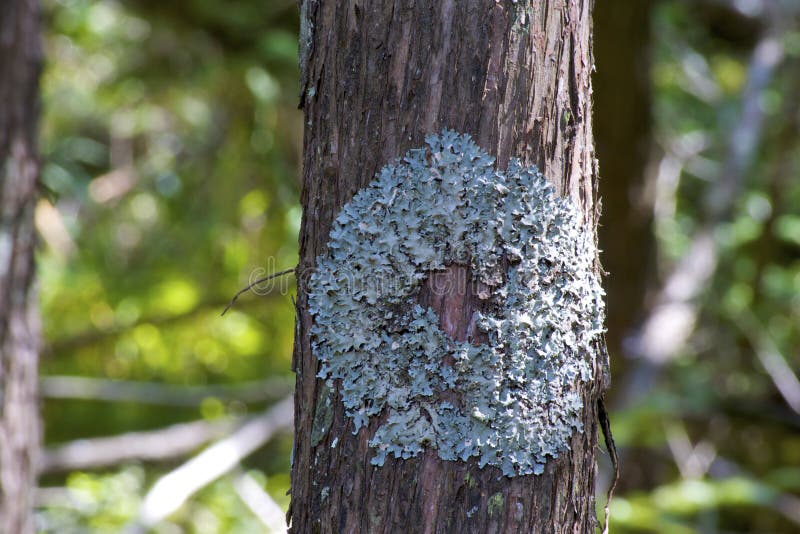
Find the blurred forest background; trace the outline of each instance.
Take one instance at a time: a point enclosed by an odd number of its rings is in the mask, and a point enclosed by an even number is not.
[[[41,368],[46,447],[37,518],[41,533],[116,532],[136,524],[163,533],[252,533],[279,526],[288,488],[291,445],[289,404],[294,313],[291,278],[242,297],[223,318],[219,314],[232,295],[256,276],[295,266],[300,217],[298,179],[303,124],[298,105],[297,39],[298,15],[295,0],[184,0],[44,0],[47,60],[42,82],[44,113],[41,126],[44,193],[35,214],[42,241],[38,262],[46,347]],[[601,238],[609,304],[608,337],[614,379],[607,399],[623,473],[611,508],[613,533],[800,532],[800,179],[800,6],[793,0],[623,0],[595,3],[595,121],[603,203]],[[611,475],[607,456],[601,453],[598,512]]]

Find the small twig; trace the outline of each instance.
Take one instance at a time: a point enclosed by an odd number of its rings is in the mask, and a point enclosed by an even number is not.
[[[286,270],[263,277],[258,279],[236,293],[228,304],[222,312],[220,316],[224,316],[227,311],[234,305],[239,296],[246,292],[250,290],[255,286],[259,284],[273,279],[282,276],[293,273],[295,272],[295,268],[287,269]]]
[[[604,510],[605,517],[604,520],[604,527],[602,534],[609,534],[609,523],[610,515],[609,511],[610,503],[613,497],[613,493],[619,478],[619,467],[617,451],[610,427],[610,421],[604,403],[602,395],[597,401],[598,411],[598,418],[612,465],[613,471],[613,476],[612,481],[607,493],[607,501]]]

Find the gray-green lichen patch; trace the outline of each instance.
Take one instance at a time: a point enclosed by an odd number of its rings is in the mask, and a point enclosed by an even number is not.
[[[445,461],[477,457],[480,466],[498,466],[506,476],[543,473],[545,462],[567,448],[573,431],[582,431],[580,384],[592,380],[595,343],[603,330],[603,292],[594,268],[595,251],[591,232],[583,227],[580,211],[568,200],[559,198],[537,169],[512,160],[505,172],[494,169],[494,160],[467,136],[447,131],[426,138],[426,147],[412,150],[401,160],[387,166],[341,210],[331,229],[327,255],[320,256],[309,286],[309,308],[314,320],[311,332],[313,350],[321,363],[319,376],[338,389],[355,432],[382,413],[386,416],[369,441],[376,453],[371,463],[381,466],[388,455],[408,459],[430,446]],[[417,304],[420,288],[430,273],[453,264],[470,265],[476,283],[489,288],[485,310],[472,318],[487,343],[477,345],[455,341],[440,329],[436,313]]]
[[[316,404],[312,428],[311,439],[312,446],[318,445],[324,438],[332,424],[333,414],[332,398],[330,392],[329,386],[323,385],[322,390],[319,394]]]
[[[501,493],[496,493],[489,497],[487,505],[488,505],[488,514],[490,518],[496,513],[500,512],[502,509],[504,501],[503,494]]]

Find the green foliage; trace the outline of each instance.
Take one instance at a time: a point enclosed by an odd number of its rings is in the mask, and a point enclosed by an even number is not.
[[[233,293],[255,276],[295,265],[300,216],[297,181],[302,125],[297,106],[297,14],[294,0],[258,1],[44,0],[46,64],[42,81],[43,101],[42,140],[44,194],[35,214],[42,241],[38,259],[41,302],[46,340],[42,374],[155,381],[167,387],[230,384],[276,376],[289,377],[294,311],[288,296],[294,283],[285,279],[267,296],[245,295],[223,319],[218,315]],[[780,40],[787,56],[758,103],[765,113],[762,138],[729,216],[713,229],[720,256],[716,273],[699,298],[700,314],[694,336],[641,402],[610,415],[617,443],[625,456],[620,487],[612,507],[612,532],[796,532],[800,487],[800,423],[765,369],[763,356],[777,353],[797,374],[800,337],[800,193],[798,145],[800,32],[788,18]],[[706,23],[707,3],[673,1],[654,4],[651,76],[655,137],[663,152],[680,160],[680,172],[666,203],[659,204],[654,229],[658,247],[657,273],[664,275],[687,250],[691,236],[706,220],[705,193],[718,178],[729,155],[728,139],[739,114],[751,50],[758,33]],[[144,494],[175,461],[46,475],[41,482],[39,523],[41,532],[116,532],[134,519]],[[262,410],[265,401],[242,402],[210,394],[195,406],[157,406],[141,403],[44,398],[46,445]],[[193,497],[154,532],[258,532],[263,527],[235,493],[232,477],[224,477]],[[245,467],[280,506],[287,506],[290,439],[278,439],[251,457]],[[707,470],[680,464],[677,451],[685,444],[715,453]],[[613,354],[615,393],[622,384],[624,363]],[[381,247],[398,247],[399,235],[385,234]]]
[[[49,489],[45,496],[46,507],[39,513],[40,532],[58,534],[87,532],[108,532],[119,531],[136,515],[140,501],[139,496],[145,488],[145,471],[139,466],[127,466],[114,473],[99,475],[77,472],[67,476],[65,487]]]
[[[146,472],[141,466],[125,466],[114,472],[100,475],[76,472],[67,477],[65,487],[49,490],[43,496],[48,505],[39,513],[40,534],[65,534],[121,532],[135,519],[141,502],[140,496],[147,486]],[[157,533],[181,532],[186,531],[198,534],[215,533],[247,534],[264,531],[264,527],[237,495],[232,478],[225,478],[209,486],[167,521],[152,530]],[[250,474],[273,499],[285,508],[288,504],[288,477],[282,474],[268,479],[259,471],[251,471]]]
[[[289,296],[294,281],[284,280],[267,296],[245,295],[223,319],[219,315],[224,305],[257,269],[275,270],[295,265],[298,222],[297,158],[302,134],[300,114],[297,110],[296,17],[294,2],[239,1],[225,4],[203,0],[174,4],[142,1],[45,0],[46,38],[47,63],[42,80],[44,111],[42,123],[43,182],[47,193],[37,209],[37,224],[44,240],[38,261],[46,342],[41,374],[153,381],[178,386],[233,383],[290,375],[294,310]],[[166,467],[136,466],[104,474],[78,473],[45,479],[45,486],[62,487],[74,506],[46,505],[40,513],[44,531],[115,531],[134,516],[143,493]],[[264,403],[246,404],[209,397],[196,407],[166,407],[73,400],[44,402],[46,443],[160,427],[177,422],[260,410]],[[253,532],[259,528],[256,518],[228,490],[224,479],[195,498],[174,522],[190,532]],[[261,468],[282,477],[280,495],[287,490],[288,446],[277,446],[278,461],[260,462]],[[200,524],[218,524],[212,531]]]
[[[799,84],[797,30],[787,30],[781,38],[787,55],[757,103],[764,112],[763,130],[753,158],[745,163],[741,187],[729,213],[711,224],[718,255],[717,270],[698,298],[699,315],[695,331],[679,355],[662,369],[663,379],[636,404],[611,415],[617,446],[624,452],[621,487],[611,507],[612,531],[621,533],[760,532],[795,532],[797,528],[798,460],[797,430],[800,420],[781,395],[776,383],[790,371],[800,372],[797,347],[800,342],[800,233],[797,135],[800,115],[795,95]],[[653,84],[654,134],[667,166],[679,163],[677,181],[659,184],[655,228],[659,256],[658,272],[665,275],[686,252],[695,231],[709,220],[705,194],[724,176],[731,157],[731,129],[740,116],[755,35],[738,36],[726,33],[723,24],[706,26],[690,2],[661,2],[653,9]],[[776,374],[767,369],[776,356],[787,365]],[[617,370],[614,379],[618,384],[628,379]],[[696,461],[709,462],[700,469]]]
[[[734,476],[719,480],[683,480],[656,487],[650,492],[635,492],[617,499],[612,503],[611,512],[617,530],[624,532],[690,534],[705,526],[712,531],[723,528],[721,524],[729,523],[730,528],[738,529],[748,516],[758,516],[777,504],[779,496],[775,489],[752,478]],[[781,527],[790,529],[791,525],[787,522],[778,522]],[[752,530],[760,533],[765,530]]]

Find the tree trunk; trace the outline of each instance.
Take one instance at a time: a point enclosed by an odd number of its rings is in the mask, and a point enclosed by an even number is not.
[[[305,113],[302,204],[304,208],[298,272],[298,323],[293,361],[297,377],[290,519],[293,532],[593,532],[596,525],[594,497],[597,399],[607,384],[606,360],[598,353],[593,378],[581,391],[583,431],[572,434],[569,450],[547,463],[544,474],[506,477],[494,466],[479,468],[476,461],[443,461],[431,449],[405,461],[389,457],[381,468],[371,465],[370,426],[355,434],[336,392],[328,414],[322,398],[327,394],[309,338],[312,320],[308,307],[308,277],[326,246],[333,220],[355,193],[373,180],[377,170],[446,128],[469,134],[505,168],[511,156],[538,167],[560,196],[570,197],[593,232],[597,222],[597,178],[592,136],[591,89],[591,0],[554,0],[549,2],[480,0],[427,2],[401,0],[382,2],[301,0],[301,105]],[[475,297],[462,289],[460,298],[422,299],[452,325],[443,329],[456,338],[464,334]],[[312,436],[314,419],[326,418],[326,434]]]
[[[38,3],[34,0],[12,0],[0,3],[0,532],[19,534],[34,532],[32,513],[40,429],[37,399],[37,372],[40,330],[36,294],[33,284],[35,231],[34,215],[39,169],[37,157],[38,83],[41,61]]]

